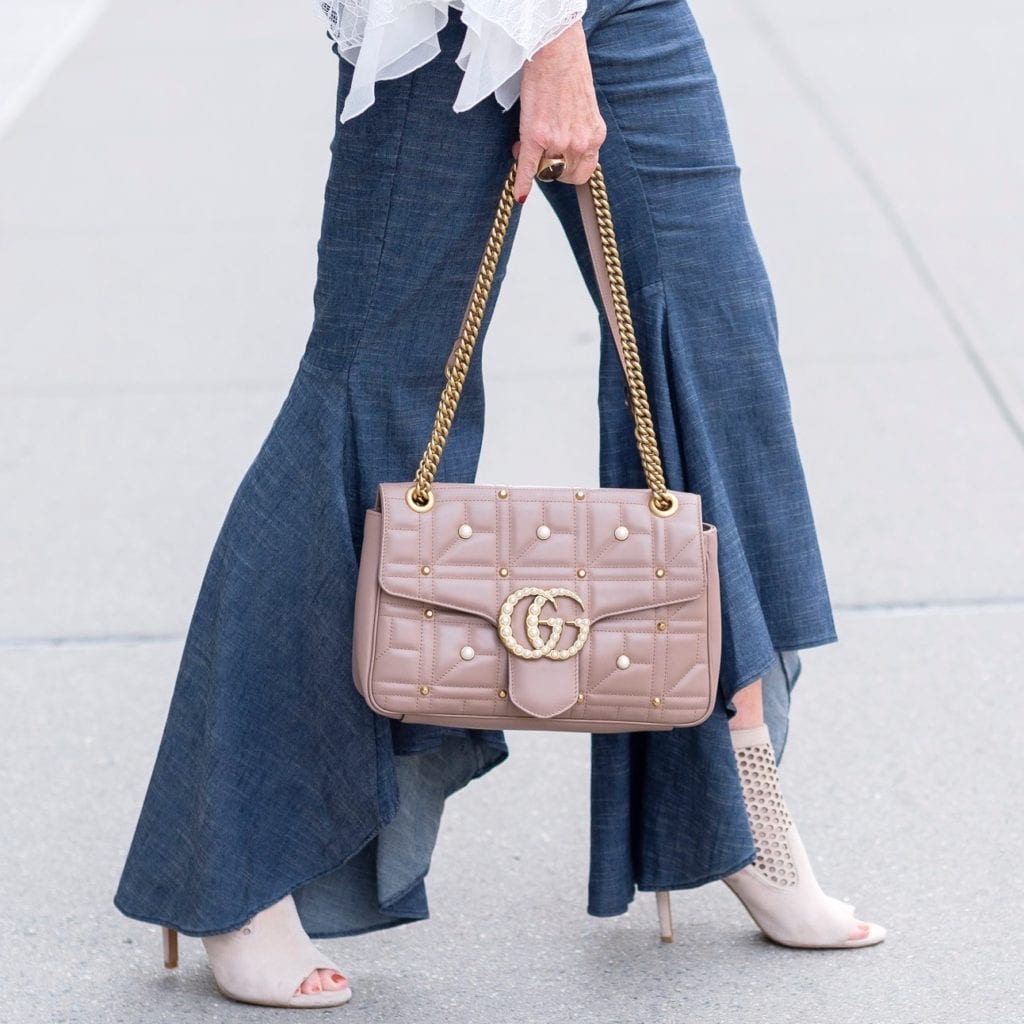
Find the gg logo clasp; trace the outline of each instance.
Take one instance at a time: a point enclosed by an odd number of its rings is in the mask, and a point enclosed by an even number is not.
[[[590,622],[589,618],[579,617],[567,621],[578,628],[578,634],[574,642],[566,649],[557,649],[566,620],[559,617],[540,619],[541,609],[549,602],[557,613],[556,597],[563,596],[571,598],[585,611],[583,603],[578,593],[566,588],[551,588],[525,587],[512,592],[505,600],[499,609],[498,620],[499,637],[506,648],[512,653],[522,658],[533,659],[544,657],[554,660],[564,660],[575,656],[583,646],[589,636]],[[512,615],[519,602],[530,595],[534,597],[527,611],[526,620],[527,638],[533,647],[526,647],[513,636],[511,627]],[[551,633],[546,641],[541,638],[539,624],[549,625]]]

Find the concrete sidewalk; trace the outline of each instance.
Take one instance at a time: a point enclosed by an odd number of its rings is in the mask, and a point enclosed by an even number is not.
[[[1018,192],[1024,146],[1014,131],[1024,13],[1009,2],[864,4],[833,10],[807,0],[694,0],[728,108],[751,217],[774,282],[794,410],[842,643],[805,652],[783,771],[787,797],[824,887],[890,929],[883,945],[863,950],[799,952],[768,943],[722,884],[676,894],[677,943],[661,946],[650,893],[619,919],[585,915],[588,738],[510,733],[511,761],[451,800],[429,881],[431,921],[323,946],[347,968],[357,992],[344,1017],[367,1022],[775,1022],[933,1024],[1018,1020],[1023,1007],[1020,876],[1024,630],[1024,354],[1020,297],[1024,211]],[[320,206],[333,124],[335,62],[309,0],[216,6],[190,0],[160,7],[115,0],[0,140],[0,394],[0,779],[6,812],[0,848],[0,1022],[232,1021],[277,1015],[220,998],[198,941],[184,938],[180,972],[162,970],[158,929],[121,917],[110,902],[150,770],[199,581],[230,498],[277,412],[309,332]],[[596,317],[557,222],[541,199],[528,204],[486,346],[489,418],[479,479],[556,483],[596,459]],[[539,482],[529,452],[506,444],[528,383],[517,356],[554,328],[567,340],[552,416],[572,421],[581,446],[549,464]]]

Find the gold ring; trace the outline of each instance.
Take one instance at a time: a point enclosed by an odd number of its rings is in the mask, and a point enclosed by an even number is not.
[[[540,181],[549,181],[558,179],[564,171],[566,166],[564,157],[559,155],[551,157],[543,157],[540,162],[540,166],[536,176]]]
[[[660,517],[670,517],[679,509],[679,501],[676,495],[666,490],[665,493],[670,500],[668,508],[662,509],[657,505],[656,496],[652,494],[648,501],[649,508],[654,514]]]
[[[432,489],[428,491],[428,495],[426,503],[421,505],[414,500],[413,495],[416,485],[414,482],[405,492],[405,501],[408,507],[414,511],[420,513],[430,511],[434,506],[434,492]]]

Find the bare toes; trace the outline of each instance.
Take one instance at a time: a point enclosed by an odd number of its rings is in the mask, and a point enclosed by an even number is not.
[[[329,968],[321,968],[319,971],[322,988],[326,991],[332,991],[341,989],[345,987],[347,982],[343,975]]]
[[[312,994],[319,993],[322,989],[318,970],[314,970],[303,982],[300,989],[303,994]]]

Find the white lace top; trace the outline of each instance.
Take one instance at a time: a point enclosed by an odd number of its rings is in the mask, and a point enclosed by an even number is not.
[[[586,9],[586,0],[368,0],[315,0],[327,23],[328,34],[337,42],[339,54],[355,67],[340,118],[342,123],[358,115],[374,102],[374,82],[400,77],[434,58],[440,51],[437,35],[449,18],[449,7],[457,9],[467,27],[464,42],[455,61],[464,74],[452,110],[463,112],[492,92],[505,111],[519,98],[522,64],[582,16]]]

